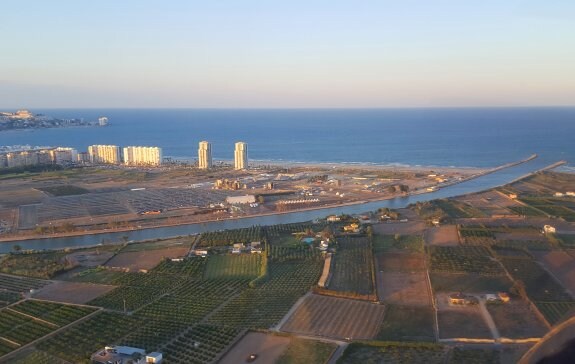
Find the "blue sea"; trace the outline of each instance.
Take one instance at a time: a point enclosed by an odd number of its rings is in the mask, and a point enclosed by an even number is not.
[[[179,159],[192,160],[196,158],[198,141],[207,140],[213,143],[213,155],[216,160],[232,160],[235,141],[246,141],[249,146],[249,158],[254,160],[423,166],[490,167],[525,158],[536,152],[542,165],[560,160],[575,161],[575,107],[552,108],[362,109],[301,109],[295,110],[205,109],[35,109],[30,111],[60,118],[82,118],[95,121],[99,116],[107,116],[111,124],[107,127],[81,127],[0,132],[0,145],[70,146],[84,152],[90,144],[149,145],[162,147],[164,155]]]

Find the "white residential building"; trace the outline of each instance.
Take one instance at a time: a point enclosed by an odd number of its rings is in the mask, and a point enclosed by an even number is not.
[[[77,150],[73,148],[63,147],[59,147],[51,151],[52,159],[54,163],[59,164],[76,163],[78,160],[78,154]]]
[[[161,165],[162,159],[162,149],[158,147],[132,146],[123,148],[123,160],[126,165],[139,166],[157,166]]]
[[[99,126],[107,126],[108,124],[108,118],[106,117],[100,117],[98,120]]]
[[[248,165],[248,148],[247,143],[243,142],[237,142],[236,144],[235,142],[234,161],[234,168],[237,170],[246,169]]]
[[[113,145],[92,145],[88,147],[88,153],[90,157],[90,161],[93,163],[118,164],[121,162],[120,153],[120,147]]]
[[[208,169],[212,167],[212,150],[211,145],[212,144],[207,141],[201,141],[200,143],[199,141],[198,156],[198,167],[201,169]]]

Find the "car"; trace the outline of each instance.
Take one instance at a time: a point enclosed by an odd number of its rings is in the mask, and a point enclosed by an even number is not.
[[[246,362],[250,363],[255,361],[258,357],[258,355],[256,354],[251,354],[247,357]]]

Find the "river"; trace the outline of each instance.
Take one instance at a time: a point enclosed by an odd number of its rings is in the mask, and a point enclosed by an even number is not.
[[[508,183],[520,177],[546,167],[545,162],[537,159],[505,169],[458,184],[452,185],[430,193],[400,197],[388,200],[336,207],[272,215],[250,217],[184,225],[143,229],[128,231],[89,234],[81,236],[44,238],[16,241],[7,241],[0,244],[0,253],[6,253],[12,251],[14,245],[18,245],[25,250],[52,250],[117,243],[127,240],[137,241],[195,234],[210,231],[244,228],[256,225],[265,226],[300,222],[313,220],[335,214],[357,214],[376,210],[383,207],[392,208],[403,208],[410,204],[441,198],[447,198],[489,189]]]

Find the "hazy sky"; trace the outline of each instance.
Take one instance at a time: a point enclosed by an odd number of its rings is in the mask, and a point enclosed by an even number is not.
[[[520,1],[492,0],[471,1],[461,0],[327,1],[217,0],[189,1],[106,0],[92,1],[64,0],[1,0],[0,9],[0,106],[13,108],[78,107],[360,107],[575,105],[575,0]]]

